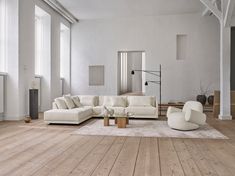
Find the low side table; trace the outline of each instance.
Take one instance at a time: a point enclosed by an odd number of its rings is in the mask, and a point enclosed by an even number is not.
[[[104,117],[104,126],[109,126],[109,117]]]
[[[117,127],[120,128],[126,128],[126,126],[128,123],[129,122],[128,117],[121,116],[119,117],[115,117],[117,123]]]

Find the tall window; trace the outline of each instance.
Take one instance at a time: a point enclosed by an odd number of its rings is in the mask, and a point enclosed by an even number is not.
[[[60,68],[61,86],[61,94],[68,93],[70,92],[70,28],[65,25],[62,23],[61,22],[60,29]]]
[[[42,47],[43,42],[42,44],[43,36],[43,29],[42,20],[40,16],[35,15],[35,75],[41,75],[41,67],[42,51],[42,50],[43,45]]]
[[[70,65],[69,59],[70,61],[70,29],[68,27],[61,23],[60,28],[60,77],[62,78],[66,78],[66,75],[70,66],[69,63]]]
[[[6,0],[0,0],[0,72],[6,72],[6,49],[7,45],[6,38],[6,30],[7,32],[6,26],[7,28],[6,21],[6,15],[7,11],[6,4]]]

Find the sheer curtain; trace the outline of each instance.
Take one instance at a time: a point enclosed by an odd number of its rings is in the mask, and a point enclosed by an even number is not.
[[[127,82],[128,78],[127,79],[128,74],[127,71],[128,73],[127,68],[127,52],[122,52],[121,55],[121,93],[126,93],[128,88]]]

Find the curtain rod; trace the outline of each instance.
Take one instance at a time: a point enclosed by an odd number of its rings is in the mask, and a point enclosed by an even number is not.
[[[60,14],[70,22],[73,23],[79,22],[79,20],[71,13],[60,3],[56,0],[42,0],[45,2],[52,8]]]

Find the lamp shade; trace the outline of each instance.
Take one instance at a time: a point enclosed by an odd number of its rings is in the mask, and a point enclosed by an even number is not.
[[[135,74],[134,70],[132,70],[131,73],[133,76]]]
[[[148,82],[146,80],[145,85],[146,86],[148,86]]]

